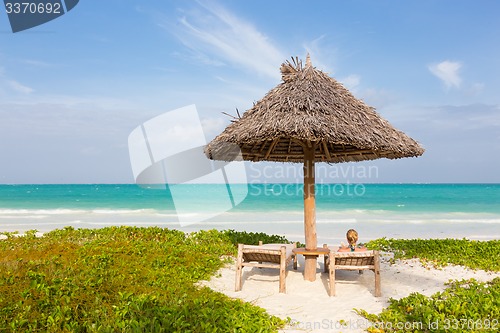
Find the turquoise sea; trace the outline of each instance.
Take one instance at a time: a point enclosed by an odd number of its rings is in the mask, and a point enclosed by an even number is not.
[[[0,185],[0,231],[24,231],[34,229],[44,232],[67,226],[78,228],[98,228],[112,225],[159,226],[189,231],[212,228],[274,233],[284,235],[293,240],[303,241],[303,189],[301,184],[240,184],[228,186],[217,184],[194,184],[172,185],[166,188],[142,187],[135,184],[67,184],[63,185]],[[342,240],[348,228],[357,228],[361,239],[371,239],[379,237],[426,238],[464,237],[474,239],[500,239],[500,184],[320,184],[316,186],[317,230],[319,242],[330,243]]]

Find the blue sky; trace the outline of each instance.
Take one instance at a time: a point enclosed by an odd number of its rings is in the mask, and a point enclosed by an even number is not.
[[[223,130],[230,120],[222,112],[234,114],[236,108],[243,112],[280,82],[279,65],[292,56],[303,58],[309,53],[314,66],[330,74],[397,127],[421,143],[427,150],[422,157],[392,161],[384,160],[335,166],[346,172],[347,168],[377,167],[377,174],[362,181],[374,182],[500,182],[500,19],[500,3],[496,1],[368,1],[171,1],[108,0],[104,1],[81,1],[70,13],[36,28],[13,34],[4,10],[0,17],[0,183],[129,183],[134,182],[128,152],[127,139],[132,130],[149,119],[168,111],[192,104],[196,104],[208,141]]]

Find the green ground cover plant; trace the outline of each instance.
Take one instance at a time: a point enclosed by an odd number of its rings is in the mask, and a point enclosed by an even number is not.
[[[285,321],[269,315],[262,309],[202,287],[197,287],[196,282],[209,278],[236,253],[236,243],[257,244],[260,239],[265,243],[290,243],[284,237],[259,233],[238,232],[233,230],[218,231],[212,230],[186,234],[179,231],[159,228],[115,227],[100,229],[74,229],[69,227],[37,237],[35,229],[20,237],[12,233],[1,233],[8,238],[0,241],[0,332],[264,332],[274,332],[285,325]],[[500,278],[489,282],[483,283],[472,280],[451,282],[446,290],[429,297],[416,293],[399,300],[390,299],[390,306],[377,316],[362,310],[355,310],[374,324],[368,332],[495,332],[500,330]],[[430,265],[441,266],[449,263],[499,272],[500,241],[479,242],[466,240],[398,240],[381,238],[368,243],[369,248],[393,252],[396,258],[419,258]]]
[[[374,324],[368,331],[373,333],[380,332],[500,332],[500,277],[488,282],[479,282],[475,280],[450,281],[446,290],[427,297],[419,293],[414,293],[400,300],[390,299],[390,305],[378,315],[370,314],[363,310],[355,310]],[[396,259],[420,258],[426,263],[439,267],[449,264],[460,265],[474,269],[483,269],[489,271],[500,271],[500,241],[496,240],[482,242],[463,239],[398,240],[382,238],[369,242],[368,247],[379,250],[393,252]]]
[[[500,240],[480,241],[461,239],[390,239],[382,238],[368,242],[366,247],[383,251],[394,252],[394,259],[405,259],[418,258],[425,264],[433,265],[437,267],[450,264],[459,265],[473,269],[480,269],[488,271],[500,271]]]
[[[371,321],[374,325],[367,330],[371,332],[475,332],[500,332],[500,278],[496,278],[486,283],[479,282],[474,279],[450,282],[447,289],[428,297],[418,293],[413,293],[406,297],[399,300],[392,299],[388,308],[384,309],[379,315],[370,314],[363,310],[356,310],[359,314]]]
[[[36,231],[31,231],[22,236],[16,236],[12,233],[2,233],[8,238],[0,241],[0,332],[235,332],[273,332],[286,323],[282,320],[269,315],[262,309],[247,303],[229,298],[206,287],[197,287],[196,282],[210,277],[230,259],[222,259],[235,254],[236,249],[227,233],[213,230],[196,232],[188,235],[179,231],[159,228],[115,227],[100,229],[75,229],[69,227],[47,233],[42,237],[35,237]]]
[[[223,231],[223,234],[228,237],[232,244],[236,246],[241,243],[241,244],[252,245],[258,245],[261,240],[263,244],[280,243],[292,243],[284,237],[279,235],[269,235],[265,233],[261,232],[245,232],[237,231],[231,229]]]

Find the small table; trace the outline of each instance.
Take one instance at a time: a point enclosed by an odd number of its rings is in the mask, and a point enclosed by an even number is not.
[[[326,263],[327,258],[330,252],[330,249],[324,245],[322,248],[317,248],[313,250],[309,250],[305,248],[294,248],[292,251],[294,255],[302,255],[307,258],[308,257],[318,257],[319,255],[323,255],[325,259],[325,266],[324,271],[327,272]],[[297,259],[295,258],[293,262],[293,266],[294,270],[297,270]]]

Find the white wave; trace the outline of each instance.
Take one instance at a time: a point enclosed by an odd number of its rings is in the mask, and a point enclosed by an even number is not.
[[[39,216],[54,215],[75,215],[98,214],[104,215],[123,214],[123,215],[130,214],[162,214],[167,216],[170,215],[176,215],[173,213],[164,213],[167,211],[161,211],[154,209],[91,209],[87,210],[81,209],[0,209],[0,218],[16,218],[21,216],[25,217],[29,217],[36,218]]]
[[[24,215],[23,218],[38,219],[43,219],[49,217],[46,215]],[[15,219],[20,217],[17,215],[0,215],[0,219]]]
[[[319,224],[355,224],[357,223],[357,219],[353,218],[343,218],[338,219],[329,219],[331,220],[318,219],[317,222]]]
[[[70,221],[62,221],[60,222],[49,222],[41,224],[39,223],[31,223],[27,222],[23,223],[24,222],[8,223],[0,223],[0,227],[4,228],[7,227],[25,227],[30,226],[36,229],[39,227],[43,227],[45,230],[47,226],[65,226],[73,223]]]
[[[91,212],[97,214],[145,214],[145,213],[149,214],[156,213],[157,211],[153,209],[94,209],[89,212]]]
[[[148,221],[146,222],[130,221],[128,222],[82,222],[82,224],[92,226],[174,226],[178,227],[180,223],[176,222],[154,222]]]
[[[32,215],[53,215],[74,214],[84,214],[90,212],[86,210],[68,209],[0,209],[0,216],[4,216],[9,214],[14,216],[31,214]]]
[[[468,237],[469,239],[482,240],[500,239],[500,234],[493,234],[491,235],[471,235]]]

